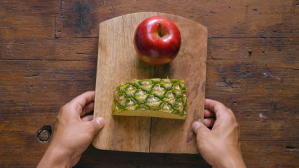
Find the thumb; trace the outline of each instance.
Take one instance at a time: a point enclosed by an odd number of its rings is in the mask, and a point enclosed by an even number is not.
[[[97,117],[99,118],[96,118],[91,121],[93,125],[93,129],[94,128],[93,130],[95,135],[103,126],[104,126],[105,122],[103,118],[101,117]]]
[[[202,134],[209,132],[211,131],[206,127],[206,126],[201,123],[197,121],[196,121],[192,124],[192,128],[193,130],[197,135]]]

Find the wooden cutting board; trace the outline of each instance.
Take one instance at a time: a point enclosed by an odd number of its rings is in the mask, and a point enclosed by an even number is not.
[[[101,131],[95,135],[92,143],[96,148],[104,150],[129,151],[140,152],[163,153],[198,153],[195,136],[190,125],[195,121],[203,121],[206,74],[207,44],[207,28],[198,23],[182,17],[169,14],[150,12],[143,12],[124,15],[100,23],[99,30],[98,58],[96,84],[96,91],[94,117],[103,117],[105,120],[105,125]],[[163,78],[185,80],[187,87],[187,92],[188,110],[186,120],[165,119],[161,118],[141,117],[115,116],[111,116],[113,104],[115,87],[123,82],[127,82],[136,79]],[[171,63],[160,66],[155,66],[147,65],[139,59],[134,49],[133,40],[134,32],[137,27],[142,21],[151,16],[161,16],[169,19],[177,25],[181,33],[181,48],[177,57]]]

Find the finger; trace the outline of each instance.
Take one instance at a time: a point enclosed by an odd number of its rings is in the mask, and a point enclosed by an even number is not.
[[[89,104],[89,103],[94,101],[95,97],[95,92],[93,91],[90,91],[86,92],[78,96],[71,101],[70,104],[74,105],[76,107],[78,105],[80,105],[82,109],[87,105],[85,104]]]
[[[205,99],[205,109],[209,110],[215,113],[217,119],[222,119],[226,117],[227,115],[231,115],[232,113],[228,110],[226,106],[219,102],[214,100],[209,99]]]
[[[215,119],[213,118],[207,118],[205,119],[204,120],[204,125],[207,127],[213,127]]]
[[[102,117],[98,117],[98,118],[92,120],[91,123],[93,126],[93,131],[92,129],[93,133],[94,134],[95,134],[104,126],[105,122],[103,118]]]
[[[204,125],[197,121],[195,121],[192,125],[192,127],[193,131],[197,134],[195,135],[199,135],[200,137],[205,135],[207,133],[211,131]]]
[[[81,118],[83,116],[94,110],[94,103],[92,102],[87,105],[82,109],[82,113],[80,115]]]
[[[92,121],[93,119],[93,115],[88,115],[86,116],[82,118],[81,117],[81,121],[85,122],[86,121]]]
[[[215,113],[210,111],[210,110],[205,109],[204,112],[204,117],[207,118],[211,118],[215,117]]]

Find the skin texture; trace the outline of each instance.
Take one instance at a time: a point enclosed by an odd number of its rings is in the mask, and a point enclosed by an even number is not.
[[[153,16],[146,19],[141,23],[140,23],[135,32],[134,40],[134,44],[136,52],[140,59],[148,64],[153,65],[160,65],[168,63],[174,59],[178,53],[180,49],[181,41],[181,37],[180,32],[177,26],[171,21],[165,18],[157,16]]]
[[[205,101],[204,124],[197,122],[192,123],[192,127],[197,136],[197,144],[200,152],[204,159],[211,165],[216,168],[241,168],[246,167],[242,157],[239,139],[240,133],[239,126],[233,113],[231,109],[228,108],[221,103],[214,100],[206,99]],[[212,127],[211,130],[206,127]]]
[[[94,100],[95,94],[93,91],[84,93],[74,99],[62,107],[57,117],[57,121],[51,142],[43,157],[37,167],[39,168],[56,167],[72,167],[77,164],[80,159],[81,155],[87,148],[90,144],[94,136],[104,125],[104,118],[99,118],[93,119],[93,115],[88,115],[94,108]],[[210,99],[205,100],[204,124],[197,122],[192,123],[192,127],[197,136],[197,144],[200,152],[204,159],[215,168],[241,168],[246,167],[243,161],[239,141],[239,127],[233,112],[221,103]],[[212,130],[211,130],[206,127],[212,127]]]
[[[72,167],[77,164],[80,159],[81,155],[87,148],[90,144],[92,140],[94,135],[104,126],[104,118],[99,118],[93,119],[93,115],[85,115],[93,111],[94,105],[95,92],[91,91],[82,94],[71,101],[62,107],[58,115],[53,137],[49,146],[40,162],[37,167],[39,168],[54,167]]]

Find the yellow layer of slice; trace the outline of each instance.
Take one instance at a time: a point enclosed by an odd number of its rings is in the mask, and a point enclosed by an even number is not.
[[[168,118],[173,119],[183,119],[184,121],[185,117],[184,116],[180,116],[176,114],[164,112],[159,111],[147,110],[131,110],[129,111],[124,111],[118,112],[114,112],[113,115],[131,116],[136,116],[153,117]]]

